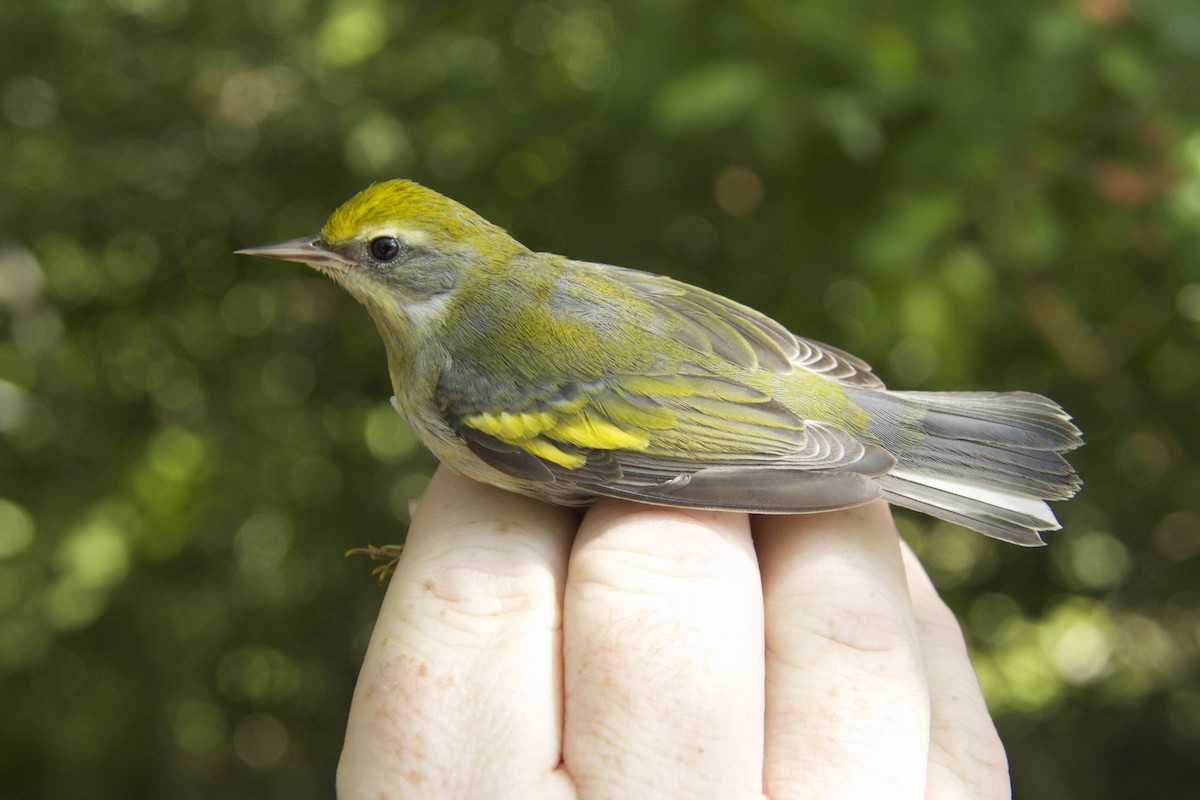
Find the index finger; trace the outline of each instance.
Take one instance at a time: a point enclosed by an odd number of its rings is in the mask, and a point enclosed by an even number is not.
[[[355,691],[338,776],[338,797],[436,796],[541,797],[571,796],[569,781],[559,768],[562,721],[561,608],[567,561],[578,518],[574,512],[476,483],[440,466],[416,511],[402,555],[382,606]]]

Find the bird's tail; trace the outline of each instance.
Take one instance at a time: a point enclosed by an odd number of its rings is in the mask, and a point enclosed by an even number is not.
[[[1069,499],[1080,489],[1081,481],[1063,455],[1083,444],[1080,432],[1060,405],[1040,395],[1020,392],[1000,393],[865,392],[855,399],[869,412],[872,422],[869,432],[878,437],[898,459],[894,469],[878,479],[885,499],[892,503],[940,518],[1015,544],[1033,546],[1044,544],[1041,533],[1061,527],[1046,501]]]

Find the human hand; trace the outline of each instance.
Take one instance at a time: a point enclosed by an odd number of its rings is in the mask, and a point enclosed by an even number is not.
[[[440,468],[421,502],[380,613],[356,689],[338,775],[340,798],[792,798],[1009,798],[1006,756],[984,704],[957,622],[908,548],[900,543],[884,502],[840,512],[773,517],[677,510],[602,499],[584,515],[482,485]]]

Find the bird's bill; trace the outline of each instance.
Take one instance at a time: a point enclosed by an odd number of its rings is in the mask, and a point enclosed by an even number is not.
[[[354,263],[341,255],[330,250],[319,236],[307,236],[266,245],[236,250],[236,254],[256,256],[302,263],[320,269],[343,268]]]

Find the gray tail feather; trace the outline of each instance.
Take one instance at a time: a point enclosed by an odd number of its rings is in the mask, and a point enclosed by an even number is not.
[[[964,526],[1002,540],[1028,546],[1044,544],[1041,533],[1061,527],[1045,501],[1069,499],[1077,492],[1082,482],[1063,455],[1083,444],[1080,432],[1060,406],[1044,396],[1028,393],[970,393],[870,392],[854,398],[869,411],[873,422],[868,432],[876,436],[898,457],[894,470],[878,479],[886,500]]]

